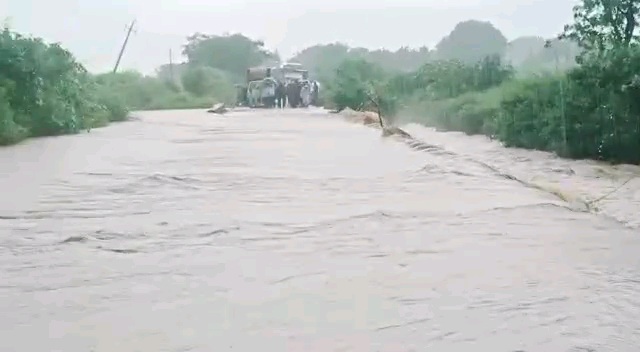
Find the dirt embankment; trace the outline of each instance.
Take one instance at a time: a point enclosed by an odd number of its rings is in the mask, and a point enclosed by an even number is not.
[[[397,127],[390,125],[384,120],[380,120],[378,113],[370,111],[357,111],[347,108],[337,113],[348,121],[379,129],[382,129],[382,136],[385,137],[395,136],[407,139],[414,139],[411,135],[405,131]]]

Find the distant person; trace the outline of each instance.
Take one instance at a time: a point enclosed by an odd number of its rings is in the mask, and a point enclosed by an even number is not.
[[[276,98],[276,103],[278,108],[284,108],[286,105],[286,89],[283,83],[279,81],[276,87],[276,94],[275,92]]]
[[[317,81],[314,80],[312,84],[312,105],[316,106],[318,105],[319,93],[319,87]]]

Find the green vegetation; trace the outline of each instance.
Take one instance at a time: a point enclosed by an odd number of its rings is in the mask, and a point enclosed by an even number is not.
[[[57,44],[48,44],[39,38],[26,37],[6,28],[0,34],[0,145],[14,144],[28,137],[56,135],[75,133],[112,122],[125,120],[131,110],[206,108],[217,102],[231,103],[235,101],[236,91],[232,83],[242,81],[246,67],[278,59],[276,55],[264,49],[263,44],[238,34],[222,36],[211,36],[199,34],[188,37],[183,53],[187,58],[186,62],[175,65],[165,65],[159,68],[155,76],[145,76],[137,72],[127,72],[91,74],[77,61],[72,54]]]
[[[264,43],[260,41],[256,41],[240,34],[236,34],[220,36],[214,35],[206,35],[198,33],[188,37],[186,45],[184,46],[183,55],[187,58],[190,65],[197,66],[215,68],[230,75],[231,79],[235,81],[240,81],[244,79],[246,70],[249,67],[265,64],[271,64],[278,63],[280,59],[277,54],[270,51],[264,48]]]
[[[557,38],[521,37],[510,42],[491,23],[472,20],[460,23],[431,50],[427,48],[371,51],[363,48],[352,48],[340,43],[312,46],[292,58],[309,69],[311,77],[322,81],[321,99],[334,108],[379,109],[387,118],[408,119],[448,130],[462,131],[469,134],[485,134],[510,146],[552,151],[567,157],[600,159],[615,162],[640,163],[640,48],[636,26],[640,17],[640,3],[635,0],[583,0],[574,10],[574,20]],[[236,91],[232,83],[240,83],[248,66],[279,63],[278,54],[265,49],[263,43],[238,34],[220,36],[195,34],[187,38],[183,52],[186,62],[161,66],[153,77],[133,72],[91,75],[64,48],[3,29],[0,40],[0,144],[10,144],[27,137],[71,133],[125,119],[130,110],[207,107],[216,102],[233,103]]]
[[[337,64],[334,57],[326,61],[316,59],[324,55],[320,47],[314,48],[314,61],[320,63],[316,72],[321,72],[327,98],[338,108],[367,109],[372,96],[388,102],[383,110],[387,117],[410,119],[443,129],[462,131],[469,134],[484,134],[501,141],[507,146],[551,151],[566,157],[599,159],[614,162],[640,163],[640,46],[635,25],[640,18],[640,2],[632,0],[585,0],[574,8],[574,23],[565,27],[563,33],[553,40],[545,41],[535,37],[518,38],[509,44],[498,31],[486,22],[470,21],[460,24],[430,52],[422,57],[422,64],[410,72],[397,70],[390,64],[372,59],[371,55],[352,55],[348,48]],[[309,60],[309,48],[300,61]],[[332,63],[334,75],[327,74]]]
[[[150,110],[173,109],[206,108],[219,101],[230,102],[228,89],[234,89],[228,82],[224,81],[224,88],[228,90],[219,95],[215,89],[203,92],[203,86],[209,88],[205,83],[199,83],[201,86],[192,86],[183,83],[185,77],[183,76],[183,82],[175,82],[156,77],[144,76],[134,71],[126,71],[117,74],[107,73],[94,76],[95,80],[105,94],[114,94],[129,110]],[[217,76],[212,75],[208,72],[203,72],[200,82],[216,82]],[[186,76],[193,75],[189,72]]]
[[[56,135],[75,132],[92,127],[104,125],[111,121],[120,121],[126,119],[128,109],[113,95],[103,93],[95,79],[78,63],[70,53],[56,44],[47,45],[41,39],[24,37],[5,28],[0,34],[0,111],[0,144],[11,144],[31,136]]]

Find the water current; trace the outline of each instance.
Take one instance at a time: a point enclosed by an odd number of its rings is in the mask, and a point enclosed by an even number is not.
[[[542,152],[507,149],[484,138],[438,132],[413,124],[404,128],[428,147],[381,137],[379,130],[351,123],[320,110],[240,111],[221,116],[195,111],[138,112],[135,120],[72,136],[35,139],[0,151],[0,352],[229,351],[640,351],[640,180],[632,178],[640,169],[630,166],[613,167],[594,162],[564,160]]]

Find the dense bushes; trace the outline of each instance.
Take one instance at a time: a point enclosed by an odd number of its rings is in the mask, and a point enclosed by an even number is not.
[[[235,94],[233,86],[224,73],[209,67],[190,67],[182,72],[177,82],[164,78],[144,76],[136,72],[110,73],[91,76],[75,59],[72,54],[57,44],[48,44],[38,38],[25,37],[6,28],[0,32],[0,145],[12,144],[29,137],[75,133],[84,129],[106,125],[110,122],[126,120],[130,110],[174,109],[185,108],[205,108],[216,102],[232,102]]]
[[[566,75],[544,75],[506,82],[492,89],[461,95],[452,99],[427,101],[420,104],[419,115],[414,107],[412,116],[420,116],[421,121],[446,129],[461,131],[470,134],[485,134],[500,140],[507,146],[552,151],[564,156],[575,158],[589,158],[621,162],[640,163],[640,52],[635,46],[611,52],[604,56],[586,58],[582,65],[569,71]]]
[[[543,78],[522,83],[518,89],[506,93],[501,103],[502,117],[502,128],[498,137],[508,145],[554,151],[562,155],[578,158],[595,158],[620,162],[640,163],[640,91],[636,81],[640,71],[640,52],[637,47],[619,48],[597,56],[585,57],[581,65],[570,71],[565,77]]]
[[[137,72],[127,71],[115,74],[109,73],[96,76],[97,81],[103,94],[117,96],[120,101],[131,110],[153,110],[166,109],[201,108],[209,107],[216,102],[230,102],[229,90],[234,89],[228,82],[224,82],[224,88],[216,88],[223,90],[224,94],[220,94],[217,90],[202,91],[197,95],[190,92],[177,83],[155,77],[144,76]],[[202,80],[207,82],[207,77],[203,76]]]
[[[337,108],[341,110],[347,107],[354,109],[361,109],[371,103],[370,99],[375,88],[374,85],[385,80],[385,72],[375,64],[371,64],[363,59],[350,59],[345,61],[336,69],[336,77],[335,81],[327,87],[330,91],[331,99]]]
[[[479,101],[480,97],[476,92],[498,86],[513,76],[513,70],[509,67],[501,64],[499,57],[492,56],[470,66],[456,60],[438,61],[427,63],[414,73],[390,74],[379,67],[362,59],[347,59],[337,68],[335,77],[328,86],[330,99],[338,110],[347,107],[355,110],[376,108],[378,104],[382,113],[388,119],[393,119],[400,110],[403,116],[427,110],[431,112],[432,122],[443,128],[458,130],[470,129],[468,133],[480,133],[483,129],[482,117],[491,106]],[[372,105],[372,100],[378,103]]]
[[[0,34],[0,144],[10,144],[30,136],[54,135],[77,132],[82,129],[105,124],[109,122],[124,119],[127,113],[126,109],[111,97],[102,95],[96,82],[68,51],[56,44],[49,45],[37,38],[28,38],[5,28]]]
[[[412,74],[376,75],[369,79],[378,81],[374,85],[385,88],[378,94],[401,103],[403,107],[397,115],[444,129],[462,131],[469,134],[484,134],[500,140],[507,146],[553,151],[563,156],[578,158],[590,158],[619,162],[640,163],[640,46],[625,22],[608,22],[607,11],[632,11],[625,21],[638,21],[640,9],[627,0],[616,3],[592,1],[576,6],[575,12],[576,26],[568,26],[562,38],[570,38],[581,44],[584,50],[578,58],[576,66],[563,72],[516,78],[512,68],[502,64],[498,56],[490,56],[475,64],[449,60],[429,62]],[[349,107],[356,108],[363,105],[356,102],[363,99],[353,80],[362,70],[343,64],[342,69],[333,81],[334,102],[350,99]],[[622,34],[618,36],[596,35],[598,31]],[[351,67],[352,73],[343,72]],[[556,46],[563,41],[554,41]]]
[[[620,162],[640,163],[640,51],[634,46],[601,56],[586,58],[581,65],[565,74],[549,74],[534,76],[523,79],[507,79],[502,82],[495,81],[493,87],[487,89],[465,88],[472,86],[473,80],[457,79],[446,85],[448,78],[439,80],[435,74],[426,85],[421,78],[411,84],[418,87],[408,93],[396,87],[382,93],[401,100],[406,107],[398,113],[399,117],[434,126],[446,130],[460,131],[470,134],[484,134],[500,140],[507,146],[552,151],[563,156],[575,158],[589,158]]]
[[[190,66],[181,74],[181,79],[182,85],[186,91],[199,98],[206,97],[214,97],[220,102],[232,103],[235,100],[236,92],[232,85],[230,84],[231,80],[225,72],[211,67],[201,66]]]

